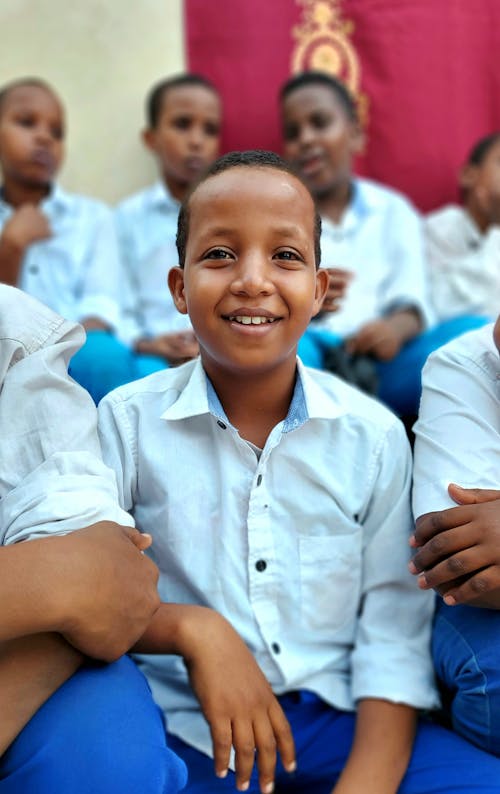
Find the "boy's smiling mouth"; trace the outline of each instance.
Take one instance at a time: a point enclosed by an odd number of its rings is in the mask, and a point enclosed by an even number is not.
[[[234,321],[241,324],[246,325],[259,325],[263,323],[271,323],[275,322],[278,318],[267,317],[261,316],[237,315],[230,315],[226,318],[230,321]]]
[[[282,318],[266,310],[259,308],[252,309],[245,307],[240,307],[231,312],[223,314],[222,317],[225,321],[239,326],[250,327],[266,326],[277,322]]]

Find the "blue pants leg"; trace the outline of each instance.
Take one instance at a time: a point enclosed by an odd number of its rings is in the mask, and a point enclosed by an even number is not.
[[[432,639],[432,650],[436,672],[449,700],[449,710],[453,726],[456,731],[487,751],[500,756],[500,612],[461,605],[449,607],[438,599]]]
[[[342,338],[338,335],[328,330],[315,328],[314,323],[308,327],[299,341],[298,348],[298,354],[302,361],[306,366],[318,369],[322,369],[324,365],[325,352],[330,348],[338,346],[342,342]]]
[[[463,333],[479,328],[489,322],[491,318],[476,316],[461,316],[445,322],[419,335],[406,344],[392,361],[378,363],[379,385],[378,398],[401,416],[417,414],[421,395],[421,371],[430,353]]]
[[[72,377],[90,393],[96,405],[104,395],[113,389],[135,379],[134,353],[109,332],[100,330],[88,331],[86,341],[82,348],[74,355],[70,362],[69,371]]]
[[[354,735],[355,718],[353,714],[337,711],[310,693],[302,692],[282,696],[280,701],[292,728],[296,745],[298,769],[294,775],[287,774],[278,762],[275,794],[329,794],[338,778],[348,756]],[[497,794],[500,790],[500,760],[474,746],[456,734],[440,726],[421,720],[410,763],[398,794]],[[171,735],[168,744],[187,762],[189,779],[185,794],[219,794],[234,791],[235,780],[233,772],[223,781],[214,776],[212,760]],[[253,772],[249,793],[255,794],[259,791],[256,770]]]
[[[146,679],[127,656],[110,665],[87,664],[71,678],[41,707],[0,760],[0,794],[175,794],[182,789],[186,779],[184,763],[167,747],[163,718],[152,698]]]

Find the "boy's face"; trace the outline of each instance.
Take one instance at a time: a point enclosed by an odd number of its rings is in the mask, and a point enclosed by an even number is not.
[[[353,155],[360,150],[362,138],[359,126],[349,119],[348,115],[340,100],[329,87],[319,84],[300,87],[290,93],[282,102],[282,116],[285,157],[291,162],[316,198],[320,198],[340,186],[350,181]]]
[[[158,122],[155,128],[146,130],[143,137],[146,144],[155,154],[159,162],[163,177],[172,193],[177,199],[182,199],[186,191],[215,159],[218,155],[221,120],[220,102],[215,92],[202,86],[186,85],[169,89],[164,96]]]
[[[494,223],[500,222],[500,140],[493,144],[480,165],[466,165],[462,173],[462,185],[466,190],[472,201],[476,202],[484,216],[490,221]]]
[[[240,166],[211,177],[196,189],[189,203],[189,229],[184,270],[173,268],[169,275],[169,283],[179,312],[188,313],[199,341],[203,362],[209,374],[256,375],[275,371],[283,364],[295,367],[296,347],[312,316],[319,310],[328,282],[326,270],[316,270],[314,248],[314,204],[306,188],[293,176],[272,168]]]
[[[4,185],[13,184],[30,187],[45,187],[50,184],[61,165],[64,153],[64,115],[60,103],[52,93],[41,87],[25,85],[14,88],[7,94],[2,104],[0,115],[0,163],[3,174]]]

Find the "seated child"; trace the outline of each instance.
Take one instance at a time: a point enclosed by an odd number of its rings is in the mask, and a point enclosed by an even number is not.
[[[429,214],[425,220],[425,229],[429,265],[430,295],[436,316],[442,321],[461,315],[481,315],[494,320],[500,305],[500,133],[496,132],[482,139],[475,144],[460,175],[460,182],[463,198],[463,206],[449,205]]]
[[[95,200],[63,191],[54,181],[63,160],[65,131],[64,111],[53,89],[42,81],[34,78],[24,78],[8,84],[0,91],[0,166],[2,177],[0,204],[0,281],[17,286],[40,300],[67,319],[82,322],[88,333],[86,345],[72,361],[71,369],[73,376],[89,389],[96,401],[110,388],[130,380],[131,352],[113,335],[120,323],[120,307],[115,299],[120,290],[118,253],[112,214],[103,204]]]
[[[306,369],[296,357],[297,344],[327,292],[329,274],[319,268],[321,223],[310,193],[281,158],[269,152],[235,152],[218,160],[184,201],[179,216],[177,240],[180,266],[169,271],[169,283],[177,310],[189,315],[200,345],[201,358],[118,389],[101,401],[99,423],[105,461],[117,472],[121,505],[134,514],[139,527],[155,536],[151,554],[160,569],[161,606],[137,646],[156,701],[168,714],[169,744],[189,764],[188,792],[259,791],[270,794],[275,781],[280,792],[402,794],[497,790],[500,762],[442,727],[422,721],[417,730],[416,710],[437,706],[429,648],[432,597],[414,587],[407,567],[412,523],[409,502],[411,459],[402,424],[386,408],[328,373]],[[234,766],[229,759],[231,744],[235,751]],[[282,758],[275,771],[277,745]]]
[[[455,327],[422,333],[430,318],[427,302],[421,219],[407,200],[393,190],[372,181],[353,176],[353,160],[363,141],[355,100],[342,82],[321,72],[309,72],[292,77],[281,89],[281,107],[285,155],[311,190],[323,221],[321,244],[324,265],[330,269],[330,288],[320,315],[311,325],[298,350],[307,365],[323,367],[326,350],[345,341],[349,355],[368,355],[376,361],[379,381],[378,396],[400,415],[416,414],[420,395],[420,372],[429,352],[456,334]]]
[[[416,425],[414,488],[413,498],[417,527],[413,542],[416,552],[411,568],[421,588],[435,588],[445,597],[438,602],[432,645],[435,666],[455,730],[487,751],[500,755],[500,682],[498,668],[498,654],[500,642],[500,501],[499,478],[500,443],[500,323],[499,319],[495,326],[491,324],[454,340],[431,356],[423,372],[423,391],[419,419]]]
[[[134,301],[135,349],[144,355],[137,358],[138,373],[144,374],[189,360],[198,354],[198,346],[188,317],[179,314],[175,309],[166,280],[166,273],[178,261],[175,240],[179,207],[189,188],[218,154],[221,119],[220,99],[216,88],[205,78],[191,73],[162,80],[151,89],[146,104],[147,126],[143,133],[144,143],[157,159],[160,177],[158,182],[123,201],[116,209],[116,220],[122,257],[131,285]]]
[[[158,607],[157,568],[140,551],[148,546],[148,539],[130,526],[132,520],[118,505],[114,475],[102,462],[96,431],[96,410],[88,394],[67,375],[67,362],[84,340],[83,331],[17,289],[0,284],[0,794],[71,792],[75,794],[135,794],[139,791],[161,794],[179,791],[185,780],[184,764],[166,747],[163,724],[143,677],[127,657],[119,658],[140,636]],[[98,658],[112,664],[92,662]]]

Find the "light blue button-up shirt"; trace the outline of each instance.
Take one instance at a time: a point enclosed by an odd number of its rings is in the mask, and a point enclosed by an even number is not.
[[[66,319],[73,321],[82,321],[89,317],[98,317],[117,330],[120,325],[121,301],[119,297],[123,290],[120,281],[120,268],[116,237],[111,210],[99,201],[88,197],[68,193],[55,185],[49,196],[40,203],[39,208],[48,219],[52,233],[51,237],[29,245],[22,262],[18,287],[47,305]],[[15,210],[0,197],[0,231]]]
[[[369,180],[357,178],[353,182],[353,197],[340,222],[336,224],[323,217],[321,241],[322,266],[326,268],[335,267],[346,269],[354,274],[337,312],[326,313],[312,323],[312,327],[329,329],[333,332],[345,336],[355,333],[361,326],[398,308],[412,306],[419,310],[425,325],[430,319],[427,293],[422,222],[416,211],[404,197],[395,191]]]
[[[139,528],[154,535],[151,555],[161,570],[159,588],[162,601],[203,604],[224,614],[245,641],[276,693],[300,689],[310,689],[337,708],[351,710],[359,698],[382,698],[425,708],[437,705],[429,647],[433,596],[418,589],[407,569],[409,554],[408,538],[412,527],[409,503],[411,457],[402,424],[386,409],[332,375],[300,367],[289,415],[272,430],[260,455],[232,427],[198,359],[178,368],[162,372],[114,391],[99,404],[99,424],[105,462],[116,471],[122,507],[132,512]],[[142,662],[156,700],[168,716],[169,730],[208,754],[211,747],[209,731],[189,684],[182,658],[162,655],[144,657]]]
[[[157,183],[127,198],[116,207],[115,215],[122,261],[127,273],[133,298],[132,314],[130,318],[130,337],[152,337],[184,330],[191,328],[190,319],[177,311],[167,284],[167,276],[170,268],[178,264],[178,257],[175,243],[179,203],[171,196],[162,182]]]

